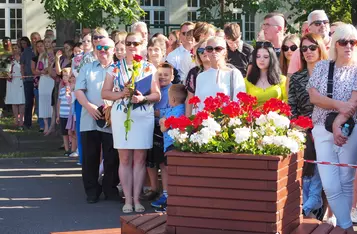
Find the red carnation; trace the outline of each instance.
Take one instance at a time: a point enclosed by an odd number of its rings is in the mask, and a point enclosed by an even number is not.
[[[194,118],[192,122],[193,125],[196,130],[202,123],[204,119],[205,120],[208,119],[209,115],[210,114],[205,111],[201,111],[197,113]]]
[[[217,109],[221,107],[221,104],[219,99],[218,98],[214,98],[211,96],[207,98],[206,99],[204,102],[205,105],[204,110],[208,112],[212,112],[211,113],[216,111]]]
[[[193,105],[194,108],[198,108],[198,105],[201,101],[198,96],[195,96],[191,98],[188,103]]]
[[[222,114],[224,114],[230,117],[230,118],[234,118],[242,114],[242,110],[240,106],[237,102],[230,102],[228,105],[222,108]]]
[[[139,55],[135,54],[133,57],[133,59],[137,62],[141,62],[143,59],[143,57]]]
[[[311,119],[309,117],[303,116],[299,116],[298,118],[294,119],[291,120],[291,124],[302,128],[304,129],[308,129],[313,128],[313,124]]]

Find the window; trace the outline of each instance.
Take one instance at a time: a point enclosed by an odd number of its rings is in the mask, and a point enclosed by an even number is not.
[[[200,3],[204,4],[203,3],[204,0],[187,0],[188,9],[187,16],[187,20],[190,21],[197,21],[198,17],[199,17],[198,10],[200,7]]]
[[[255,35],[255,15],[253,14],[249,15],[244,15],[242,18],[243,24],[243,40],[248,41],[252,41],[254,40],[256,36]]]
[[[22,37],[24,33],[23,25],[24,25],[22,0],[0,0],[0,38],[2,38],[6,36],[12,38],[10,39],[15,40]]]
[[[150,25],[155,24],[151,27],[155,28],[159,27],[158,25],[166,24],[166,15],[165,0],[142,0],[140,1],[141,7],[145,12],[145,16],[143,16],[141,20],[143,21],[150,26]]]

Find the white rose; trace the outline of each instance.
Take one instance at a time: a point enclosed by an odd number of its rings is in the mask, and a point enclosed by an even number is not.
[[[249,139],[251,135],[251,131],[250,128],[244,127],[242,128],[238,128],[234,129],[235,137],[235,139],[236,143],[240,144],[241,143],[248,140]]]

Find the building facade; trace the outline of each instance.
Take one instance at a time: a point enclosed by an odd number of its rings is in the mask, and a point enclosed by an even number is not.
[[[6,36],[14,40],[23,36],[29,36],[33,32],[39,32],[41,36],[43,36],[47,28],[51,23],[40,0],[0,0],[0,39]],[[198,9],[204,4],[204,0],[140,0],[141,7],[147,14],[141,19],[146,22],[150,27],[151,34],[158,32],[161,32],[167,34],[172,30],[177,29],[182,22],[187,21],[197,21],[199,17]],[[256,36],[260,28],[260,24],[262,17],[261,15],[241,15],[238,10],[235,14],[236,16],[236,20],[241,22],[242,39],[246,41],[252,41]],[[119,24],[118,29],[124,30],[129,28]]]

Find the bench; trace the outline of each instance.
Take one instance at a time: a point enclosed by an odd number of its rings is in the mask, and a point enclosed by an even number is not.
[[[123,234],[238,234],[236,231],[224,230],[218,230],[214,231],[202,228],[178,227],[166,230],[166,222],[167,214],[157,214],[146,214],[125,216],[121,216],[121,226]],[[334,227],[326,223],[322,223],[317,220],[308,218],[304,218],[302,224],[290,234],[346,234],[345,231],[338,227]],[[247,233],[248,234],[248,232],[239,232],[239,234]],[[283,234],[289,234],[291,233],[280,233]],[[249,232],[249,234],[255,234],[250,232]]]
[[[51,232],[51,234],[122,234],[121,228],[115,228],[114,229],[110,229],[92,230],[76,231],[60,232]]]

